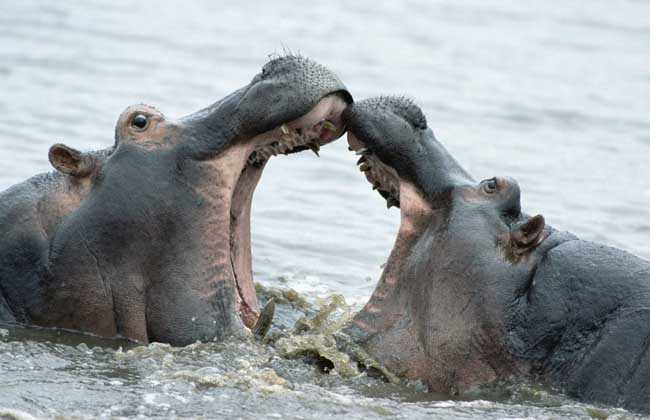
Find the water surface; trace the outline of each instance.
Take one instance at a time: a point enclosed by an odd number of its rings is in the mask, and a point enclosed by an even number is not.
[[[650,4],[642,1],[570,1],[524,2],[491,0],[375,2],[371,1],[302,3],[288,1],[232,3],[194,2],[179,9],[176,2],[25,2],[0,2],[0,190],[49,168],[47,149],[58,141],[86,151],[112,145],[114,125],[120,112],[129,104],[145,102],[174,118],[189,114],[247,83],[271,55],[287,48],[313,58],[337,72],[358,99],[381,94],[407,94],[422,106],[437,136],[475,177],[510,176],[520,181],[524,211],[543,214],[552,226],[650,258],[650,57]],[[367,378],[339,378],[319,373],[316,368],[276,356],[274,349],[252,343],[197,346],[179,350],[162,346],[116,351],[108,343],[81,344],[89,339],[54,332],[7,330],[0,334],[0,406],[40,416],[100,416],[288,418],[365,418],[394,416],[408,418],[585,418],[585,407],[559,397],[509,396],[498,402],[450,402],[419,395],[416,388],[394,389]],[[255,278],[261,285],[297,290],[310,301],[336,293],[358,308],[370,295],[397,231],[398,210],[388,211],[354,166],[355,158],[341,141],[323,149],[320,159],[305,153],[271,160],[254,198],[252,230]]]

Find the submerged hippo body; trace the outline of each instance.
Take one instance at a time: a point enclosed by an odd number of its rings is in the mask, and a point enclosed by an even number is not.
[[[361,171],[389,203],[400,207],[401,221],[398,236],[377,288],[366,305],[345,330],[384,366],[405,378],[424,380],[433,391],[459,395],[481,384],[521,377],[536,380],[561,390],[576,398],[650,412],[650,263],[620,250],[579,239],[572,235],[549,228],[541,215],[531,217],[521,212],[519,187],[515,181],[497,177],[476,183],[435,138],[418,106],[399,98],[379,98],[355,103],[344,114],[350,145],[360,156]]]
[[[252,278],[250,240],[250,210],[253,191],[270,156],[319,147],[341,135],[340,113],[351,100],[343,84],[327,69],[305,58],[289,56],[271,60],[249,84],[207,108],[175,122],[149,106],[131,106],[118,118],[115,148],[85,182],[86,188],[75,203],[69,203],[59,185],[72,183],[68,179],[54,183],[28,181],[0,195],[0,316],[9,321],[79,330],[107,337],[122,336],[143,342],[157,341],[180,345],[200,340],[215,340],[253,328],[260,314]],[[64,167],[74,174],[81,163],[63,159]],[[46,180],[63,176],[55,174],[36,178]]]
[[[14,186],[0,194],[0,269],[0,316],[0,321],[28,323],[30,319],[28,309],[38,303],[39,294],[23,292],[31,287],[37,288],[47,266],[47,258],[51,239],[60,223],[72,212],[77,209],[90,190],[94,177],[105,161],[114,149],[110,148],[102,151],[86,153],[81,153],[64,145],[57,144],[50,148],[49,159],[57,171],[49,173],[37,175],[22,183]]]

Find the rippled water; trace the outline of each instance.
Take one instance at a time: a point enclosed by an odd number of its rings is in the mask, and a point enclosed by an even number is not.
[[[272,53],[288,48],[314,58],[337,72],[358,99],[379,94],[408,94],[422,106],[439,138],[478,179],[504,174],[520,180],[525,211],[544,214],[551,225],[650,258],[650,20],[649,2],[615,0],[524,2],[488,0],[465,1],[343,2],[247,2],[243,5],[197,2],[178,8],[177,3],[160,1],[153,3],[121,0],[108,2],[0,2],[0,189],[48,169],[47,148],[60,141],[85,150],[111,145],[116,116],[129,104],[145,101],[172,117],[187,115],[247,83]],[[87,338],[62,332],[0,330],[0,406],[39,416],[151,416],[271,418],[365,418],[394,416],[408,418],[579,418],[587,416],[585,407],[557,397],[534,397],[542,391],[517,392],[498,403],[438,401],[410,387],[390,387],[366,378],[343,378],[319,373],[315,367],[278,357],[275,349],[253,343],[191,346],[180,350],[158,345],[116,352],[122,343],[89,343]],[[296,289],[312,303],[319,297],[340,292],[353,305],[363,304],[372,291],[397,229],[398,211],[385,211],[384,204],[358,173],[343,141],[325,148],[320,159],[308,153],[272,159],[257,190],[253,207],[253,244],[255,280],[266,286]]]

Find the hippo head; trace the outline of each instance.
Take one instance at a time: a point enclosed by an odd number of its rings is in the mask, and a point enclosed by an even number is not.
[[[504,325],[512,314],[526,282],[530,280],[541,255],[538,251],[549,233],[542,216],[529,217],[521,212],[519,187],[513,179],[496,177],[477,182],[463,169],[436,139],[420,109],[405,98],[384,97],[355,103],[344,112],[343,120],[348,129],[349,147],[360,156],[358,164],[368,180],[386,201],[388,207],[400,207],[401,221],[397,238],[380,280],[368,303],[346,328],[347,333],[363,345],[372,357],[398,375],[408,378],[425,380],[434,391],[454,393],[474,383],[488,381],[514,370],[504,346]]]
[[[153,107],[138,105],[127,108],[119,118],[115,131],[115,144],[99,166],[92,158],[61,145],[53,146],[49,158],[57,169],[74,177],[92,179],[92,186],[77,210],[70,215],[58,229],[52,245],[48,272],[49,286],[42,322],[96,333],[105,336],[121,335],[145,342],[156,341],[184,344],[198,340],[211,340],[254,327],[260,312],[252,278],[250,239],[250,214],[253,192],[269,157],[310,149],[317,153],[321,146],[339,137],[344,131],[340,114],[353,99],[336,75],[317,63],[298,56],[285,56],[269,61],[250,83],[205,109],[178,120],[169,119]]]

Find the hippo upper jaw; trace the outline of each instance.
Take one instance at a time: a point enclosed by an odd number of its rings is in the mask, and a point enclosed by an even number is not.
[[[349,131],[348,138],[351,148],[361,157],[358,162],[361,171],[366,172],[366,177],[386,200],[389,207],[394,205],[399,207],[398,181],[406,181],[416,187],[424,198],[434,206],[451,189],[459,185],[475,183],[473,179],[436,139],[419,107],[409,99],[398,97],[377,97],[353,104],[344,111],[343,120]]]

